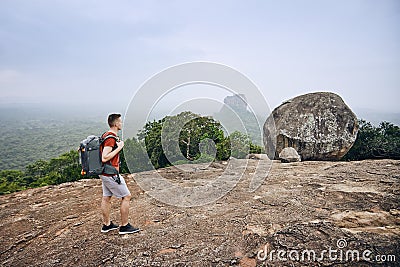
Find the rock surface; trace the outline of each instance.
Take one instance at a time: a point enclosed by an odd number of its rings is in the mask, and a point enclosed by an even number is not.
[[[371,160],[352,162],[309,161],[286,164],[274,161],[271,171],[260,188],[253,192],[248,191],[251,176],[259,160],[248,160],[248,166],[243,177],[232,191],[213,203],[205,206],[189,208],[179,208],[156,201],[138,187],[131,175],[124,175],[133,197],[130,209],[131,223],[143,230],[136,234],[121,236],[115,231],[104,234],[100,233],[101,217],[99,209],[101,198],[101,183],[100,179],[84,180],[60,185],[26,190],[0,197],[0,266],[171,266],[378,266],[398,266],[400,261],[400,161],[390,160]],[[279,261],[274,253],[274,261],[258,259],[257,254],[266,247],[271,250],[315,250],[319,257],[322,250],[338,249],[339,240],[344,253],[349,250],[371,251],[370,258],[364,261],[323,258],[317,261],[305,260],[293,260]],[[175,183],[201,183],[217,177],[227,168],[226,162],[212,164],[206,168],[194,165],[187,165],[188,173],[183,173],[180,169],[172,167],[157,171]],[[119,224],[119,200],[112,198],[111,219]],[[380,264],[374,260],[376,255],[386,255],[386,262]],[[396,255],[396,261],[390,260],[388,255]]]
[[[266,154],[255,154],[251,153],[253,154],[249,154],[245,157],[248,159],[261,160],[269,160],[268,155]]]
[[[284,163],[295,162],[299,162],[301,161],[301,157],[300,156],[294,148],[290,147],[285,147],[279,154],[279,159]]]
[[[274,109],[264,126],[264,140],[268,155],[272,158],[278,158],[282,149],[286,147],[294,147],[301,156],[302,160],[338,160],[347,153],[355,141],[358,129],[357,117],[344,102],[341,97],[333,93],[327,92],[317,92],[298,96],[285,102]]]

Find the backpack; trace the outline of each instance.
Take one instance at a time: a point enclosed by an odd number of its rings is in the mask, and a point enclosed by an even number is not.
[[[102,174],[107,174],[114,175],[119,173],[116,168],[112,166],[110,162],[102,163],[102,151],[101,147],[104,142],[105,141],[110,138],[114,138],[117,142],[117,137],[110,134],[103,138],[104,133],[103,135],[99,137],[94,135],[89,136],[80,143],[79,152],[79,161],[82,166],[81,174],[88,177],[95,176]]]

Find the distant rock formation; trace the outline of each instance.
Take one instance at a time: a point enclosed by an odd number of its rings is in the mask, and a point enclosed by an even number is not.
[[[235,110],[242,111],[246,111],[247,109],[247,100],[244,94],[236,94],[234,95],[225,97],[224,102],[224,103],[230,107]]]
[[[295,162],[299,162],[301,161],[301,157],[293,147],[286,147],[279,153],[279,157],[281,161],[281,162],[286,163]]]
[[[224,97],[224,104],[219,112],[216,113],[212,116],[218,121],[222,122],[224,128],[229,134],[235,131],[238,131],[249,135],[253,143],[262,146],[262,125],[259,125],[259,122],[266,120],[258,118],[257,119],[257,115],[247,109],[248,107],[246,96],[243,94],[235,94],[235,95]]]
[[[337,160],[344,156],[352,146],[355,141],[358,130],[358,126],[357,117],[338,95],[330,92],[318,92],[298,96],[290,100],[286,101],[274,110],[268,118],[264,125],[264,142],[266,151],[270,158],[279,158],[279,154],[285,147],[293,147],[300,155],[303,160]],[[274,123],[270,122],[274,119]],[[275,127],[271,126],[275,123]]]

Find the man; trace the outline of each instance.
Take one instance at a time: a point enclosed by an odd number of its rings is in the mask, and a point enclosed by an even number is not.
[[[109,131],[103,134],[103,138],[109,135],[117,136],[117,140],[110,138],[106,139],[102,145],[102,162],[106,164],[111,164],[118,172],[118,174],[114,175],[105,174],[99,175],[102,181],[103,196],[101,206],[103,222],[103,226],[101,232],[105,233],[119,228],[119,234],[128,234],[137,232],[140,230],[134,227],[129,224],[128,220],[130,199],[131,199],[131,194],[127,186],[123,177],[119,175],[119,153],[122,149],[124,145],[124,142],[118,138],[118,131],[122,129],[122,121],[121,114],[110,114],[108,117]],[[121,217],[121,226],[119,226],[110,221],[111,197],[114,196],[121,199],[120,211]]]

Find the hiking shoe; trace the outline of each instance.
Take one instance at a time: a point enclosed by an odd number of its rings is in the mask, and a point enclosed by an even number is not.
[[[128,225],[122,226],[119,228],[119,234],[129,234],[138,232],[141,230],[138,228],[136,228],[130,225],[130,223],[126,224]]]
[[[103,224],[103,226],[101,230],[102,233],[104,233],[108,232],[112,230],[118,229],[119,226],[117,225],[112,222],[109,223],[111,224],[107,226]]]

